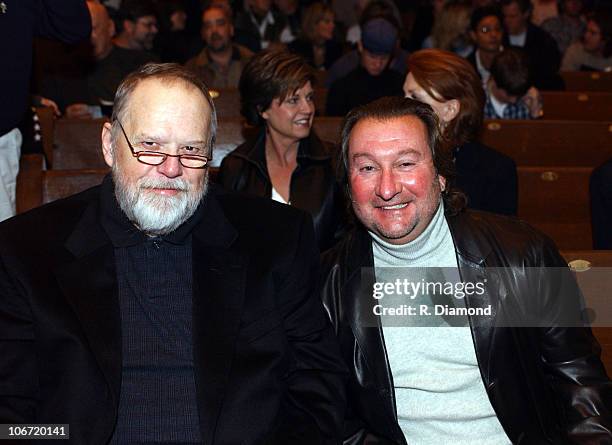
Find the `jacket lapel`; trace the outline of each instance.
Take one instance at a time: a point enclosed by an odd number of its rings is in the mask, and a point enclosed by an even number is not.
[[[56,279],[66,298],[76,314],[84,331],[85,336],[110,388],[114,403],[118,406],[121,377],[121,328],[113,247],[100,224],[97,215],[97,204],[91,204],[86,210],[64,246],[73,255],[73,259],[55,268]]]
[[[470,316],[469,321],[478,362],[485,386],[491,383],[492,365],[491,355],[494,350],[493,340],[494,328],[500,302],[497,296],[499,289],[495,288],[499,285],[494,272],[486,267],[486,260],[490,252],[490,246],[477,242],[477,233],[479,229],[471,222],[475,214],[470,216],[460,213],[459,215],[447,217],[456,252],[460,275],[462,282],[485,283],[484,292],[480,295],[476,293],[466,295],[465,301],[467,308],[481,308],[485,309],[491,306],[491,316]]]
[[[231,248],[237,237],[237,232],[226,218],[215,197],[208,195],[203,222],[193,231],[193,260],[194,278],[193,301],[193,330],[194,362],[201,430],[204,443],[210,443],[214,441],[215,430],[228,384],[237,336],[244,302],[248,259],[245,255]]]
[[[359,383],[364,387],[371,386],[370,382],[374,382],[374,389],[381,402],[385,419],[389,427],[389,433],[400,443],[404,443],[403,435],[397,422],[397,412],[395,403],[393,379],[386,351],[380,318],[373,313],[374,301],[372,295],[373,285],[375,280],[373,255],[370,236],[361,228],[354,231],[354,235],[347,260],[347,280],[344,291],[344,295],[356,297],[346,298],[347,316],[350,321],[352,331],[360,350],[365,365],[361,371],[365,374],[356,376],[362,379]]]

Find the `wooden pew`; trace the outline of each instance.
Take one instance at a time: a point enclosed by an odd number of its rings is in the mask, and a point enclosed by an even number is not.
[[[20,162],[20,170],[17,180],[16,201],[18,214],[52,201],[69,196],[101,183],[103,178],[108,172],[108,168],[102,169],[56,170],[43,170],[43,160],[41,155],[23,155]]]
[[[102,153],[101,144],[101,133],[103,124],[108,121],[104,119],[67,119],[65,118],[56,120],[55,127],[54,145],[51,169],[63,170],[91,168],[93,169],[106,168]]]
[[[607,307],[612,307],[612,278],[604,284],[605,276],[611,277],[612,275],[603,269],[594,271],[593,268],[612,268],[612,251],[595,250],[584,250],[580,251],[561,251],[562,255],[568,262],[569,267],[576,272],[576,277],[582,288],[585,297],[586,307],[592,307],[596,304],[592,300],[595,294],[591,293],[592,286],[586,285],[596,279],[595,287],[600,288],[604,294],[598,294],[597,299],[601,298],[609,300],[611,304]],[[592,330],[602,347],[602,360],[606,368],[608,375],[612,377],[612,324],[610,319],[604,318],[608,313],[598,319],[596,317]],[[601,308],[600,312],[604,312],[606,308]],[[597,274],[589,277],[588,274]]]
[[[513,158],[518,165],[529,166],[546,166],[544,165],[594,167],[599,165],[612,156],[612,122],[573,121],[531,120],[487,120],[480,139],[485,144]]]
[[[343,117],[335,117],[324,116],[315,118],[313,126],[318,136],[323,140],[338,144],[341,142],[341,128],[343,120]]]
[[[240,94],[238,89],[233,88],[229,89],[211,89],[210,91],[217,114],[218,119],[227,118],[241,118],[240,107]]]
[[[317,85],[314,89],[314,100],[316,112],[316,116],[325,116],[325,114],[328,91],[329,90],[322,85]]]
[[[563,79],[567,91],[589,91],[612,92],[612,73],[606,72],[560,72],[560,74]]]
[[[592,168],[584,167],[530,167],[518,166],[519,200],[518,217],[528,222],[535,227],[541,230],[553,239],[559,248],[565,250],[592,249],[592,234],[590,220],[589,197],[588,189],[589,185],[589,178]]]
[[[55,120],[53,109],[49,107],[36,107],[36,113],[39,119],[41,131],[43,150],[46,159],[49,164],[52,164],[53,160],[53,146],[54,142]]]
[[[543,101],[544,119],[551,120],[563,120],[612,121],[612,93],[596,92],[575,92],[541,91]]]

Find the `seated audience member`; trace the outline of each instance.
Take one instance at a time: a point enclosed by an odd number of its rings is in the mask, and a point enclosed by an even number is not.
[[[357,44],[360,57],[360,65],[345,76],[336,80],[329,89],[326,105],[326,114],[330,116],[343,116],[355,106],[362,105],[381,97],[397,95],[402,93],[403,78],[402,74],[389,68],[389,62],[392,54],[398,43],[397,29],[389,22],[381,17],[368,21],[362,31],[361,41]]]
[[[484,110],[484,117],[490,119],[533,119],[541,117],[543,113],[540,93],[532,84],[528,61],[526,54],[518,48],[507,48],[496,56],[491,67],[491,75],[487,83],[486,92],[487,99]]]
[[[469,208],[503,214],[516,215],[518,190],[516,165],[512,159],[478,142],[478,138],[482,125],[485,96],[480,80],[473,67],[464,59],[450,52],[433,49],[414,52],[408,60],[409,70],[404,86],[405,96],[430,105],[438,117],[441,129],[452,149],[456,170],[456,186],[466,194]]]
[[[245,67],[240,81],[241,111],[249,123],[259,127],[259,134],[241,145],[223,159],[218,176],[218,182],[228,189],[265,197],[309,212],[313,218],[319,250],[323,251],[332,246],[337,240],[344,226],[344,195],[336,180],[335,153],[331,144],[321,141],[312,129],[315,110],[313,87],[314,73],[309,65],[300,57],[285,51],[271,50],[256,54]]]
[[[489,79],[491,66],[495,56],[501,52],[503,48],[502,43],[503,33],[502,18],[498,8],[491,6],[487,6],[476,9],[472,14],[470,22],[470,35],[475,44],[475,50],[466,58],[474,67],[485,85]]]
[[[607,162],[595,169],[591,175],[590,182],[591,217],[593,236],[593,245],[595,249],[612,249],[612,158]]]
[[[348,28],[346,34],[346,42],[352,45],[357,45],[361,38],[361,30],[365,22],[376,17],[381,17],[385,18],[392,23],[397,26],[399,32],[401,28],[402,19],[398,8],[393,0],[354,0],[354,8],[356,15],[360,19],[355,23]]]
[[[185,6],[182,0],[164,0],[166,1],[156,3],[159,22],[159,31],[154,40],[154,50],[159,55],[162,62],[175,62],[183,65],[189,58],[195,54],[193,50],[196,45],[196,40],[193,35],[188,32],[186,28],[187,22],[187,15]]]
[[[87,6],[91,17],[92,27],[89,52],[83,57],[75,57],[72,61],[73,66],[65,67],[63,74],[45,77],[43,81],[42,93],[56,102],[68,118],[93,118],[100,117],[104,114],[110,115],[116,89],[123,78],[138,67],[131,58],[132,53],[142,53],[136,50],[125,50],[114,45],[112,41],[115,34],[115,26],[108,13],[106,7],[95,1],[88,1]],[[145,57],[140,60],[144,63],[149,57]]]
[[[206,46],[199,54],[187,62],[186,67],[201,77],[210,88],[237,88],[243,67],[253,54],[249,48],[231,42],[234,35],[234,27],[232,23],[231,11],[224,7],[218,6],[209,6],[202,12],[202,27],[201,34]]]
[[[557,17],[559,14],[559,6],[557,0],[530,0],[531,4],[531,9],[530,20],[534,25],[539,26],[547,19]]]
[[[437,15],[432,29],[432,33],[423,43],[423,48],[434,48],[453,52],[463,57],[467,57],[474,51],[474,47],[469,35],[470,31],[470,21],[472,9],[468,3],[451,3],[444,6],[441,12]]]
[[[132,58],[138,58],[138,63],[143,59],[145,64],[152,59],[158,59],[157,55],[150,52],[153,48],[154,39],[158,32],[158,25],[155,11],[151,3],[147,0],[123,0],[118,13],[120,28],[114,40],[114,44],[121,49],[132,52],[128,53]]]
[[[387,2],[373,1],[366,6],[364,11],[359,20],[359,37],[354,42],[357,47],[361,36],[361,30],[367,22],[376,18],[384,18],[395,27],[399,37],[400,31],[400,24]],[[325,85],[328,89],[337,79],[344,77],[359,66],[361,59],[359,49],[355,49],[346,53],[335,62],[329,69],[326,76]],[[392,52],[389,63],[389,68],[401,73],[403,77],[406,72],[406,61],[409,53],[397,45]]]
[[[302,13],[302,9],[299,0],[274,0],[274,6],[284,17],[284,18],[287,23],[287,30],[289,38],[289,41],[293,41],[301,33]]]
[[[452,183],[452,162],[439,131],[439,122],[431,107],[407,98],[387,97],[350,111],[342,127],[342,159],[356,225],[342,241],[323,255],[320,292],[349,370],[344,444],[509,445],[588,445],[612,443],[612,385],[601,360],[601,348],[585,320],[584,302],[574,276],[550,239],[524,222],[508,217],[466,210]]]
[[[128,76],[118,88],[112,120],[104,125],[101,137],[103,156],[112,171],[99,186],[20,215],[0,224],[0,376],[0,423],[68,423],[71,444],[338,444],[344,409],[344,366],[320,301],[313,292],[319,262],[309,215],[256,197],[241,197],[208,183],[208,168],[217,124],[213,102],[203,81],[177,64],[149,64]]]
[[[530,22],[531,5],[530,0],[501,0],[501,5],[506,33],[504,42],[504,46],[515,46],[523,49],[527,55],[528,61],[533,78],[534,85],[539,89],[550,90],[558,90],[563,89],[563,82],[558,74],[561,58],[556,42],[546,31]]]
[[[304,57],[315,69],[328,69],[342,54],[342,45],[334,39],[334,14],[331,7],[320,2],[317,2],[312,4],[304,11],[300,37],[287,45],[290,51]]]
[[[576,42],[568,48],[564,56],[561,71],[612,71],[612,12],[607,9],[600,9],[589,15],[585,31],[581,42]]]
[[[547,19],[541,25],[542,29],[550,34],[556,42],[559,50],[560,54],[564,54],[570,45],[580,40],[585,30],[585,21],[582,15],[583,4],[582,0],[559,0],[560,13],[558,16]]]
[[[246,0],[245,9],[237,14],[234,24],[236,32],[235,41],[240,44],[248,48],[255,53],[267,48],[272,44],[289,43],[293,38],[286,21],[285,17],[280,13],[272,8],[272,0]]]

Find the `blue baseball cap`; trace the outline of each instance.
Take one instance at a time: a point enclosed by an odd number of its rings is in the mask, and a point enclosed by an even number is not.
[[[398,36],[397,29],[388,21],[382,18],[374,18],[366,23],[363,27],[361,35],[361,42],[364,49],[373,54],[380,55],[387,55],[392,53],[395,47]]]

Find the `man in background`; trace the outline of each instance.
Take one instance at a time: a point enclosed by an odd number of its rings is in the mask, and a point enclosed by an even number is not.
[[[485,87],[490,75],[491,66],[496,55],[500,53],[503,48],[502,44],[503,32],[502,17],[497,8],[492,6],[485,6],[476,9],[472,14],[470,21],[470,35],[475,45],[474,51],[467,58],[481,78]]]
[[[243,67],[253,54],[247,47],[231,42],[234,34],[231,11],[225,7],[212,5],[206,8],[202,14],[202,23],[201,36],[206,45],[204,49],[196,56],[188,61],[185,66],[201,77],[210,88],[237,88]]]
[[[506,33],[504,42],[504,46],[515,46],[523,49],[527,55],[530,69],[532,73],[534,85],[538,88],[544,90],[563,90],[563,82],[558,73],[561,62],[561,55],[555,41],[546,31],[530,22],[531,4],[530,0],[501,0],[501,5]]]
[[[526,54],[519,48],[509,47],[496,56],[491,67],[491,73],[485,90],[487,98],[484,109],[484,117],[490,119],[536,119],[543,115],[542,101],[539,91],[533,85],[530,71]]]
[[[398,36],[397,29],[385,19],[377,18],[367,22],[363,27],[361,41],[357,44],[360,56],[360,65],[345,76],[338,79],[332,84],[328,92],[326,107],[326,114],[332,116],[343,116],[354,107],[371,101],[384,96],[394,96],[403,94],[403,84],[404,76],[400,73],[389,68],[389,62],[392,54],[398,43]]]
[[[267,48],[271,45],[285,43],[289,43],[293,38],[285,17],[280,13],[272,8],[272,0],[246,0],[245,5],[245,10],[238,14],[235,21],[236,35],[236,42],[248,48],[255,53]]]

